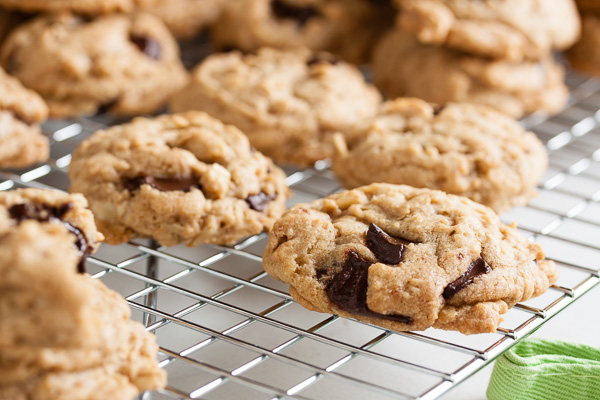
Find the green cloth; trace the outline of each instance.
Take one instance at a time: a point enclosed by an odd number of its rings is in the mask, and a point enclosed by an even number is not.
[[[579,344],[552,340],[534,339],[527,339],[518,344],[497,359],[487,391],[488,400],[600,400],[600,348]]]

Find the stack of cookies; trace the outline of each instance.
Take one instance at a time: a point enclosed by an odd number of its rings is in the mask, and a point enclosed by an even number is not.
[[[596,75],[600,76],[600,2],[595,0],[576,0],[579,9],[581,13],[582,23],[582,30],[581,39],[569,50],[568,54],[569,60],[574,68],[588,74]]]
[[[414,96],[442,105],[452,101],[465,101],[489,105],[516,118],[538,111],[549,113],[558,112],[566,103],[569,93],[563,82],[564,75],[563,68],[552,59],[552,51],[566,49],[577,40],[581,27],[574,0],[517,0],[495,1],[447,0],[395,0],[400,12],[394,29],[383,38],[375,51],[373,62],[375,82],[387,97]]]

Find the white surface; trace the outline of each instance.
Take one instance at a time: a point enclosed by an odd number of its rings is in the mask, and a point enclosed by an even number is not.
[[[596,287],[568,307],[567,312],[560,313],[534,333],[531,337],[554,339],[577,342],[600,347],[600,287]],[[440,398],[440,400],[486,400],[485,394],[492,371],[493,363]]]

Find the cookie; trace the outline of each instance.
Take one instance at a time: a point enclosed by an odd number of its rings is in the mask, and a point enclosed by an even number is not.
[[[85,258],[99,247],[99,243],[103,240],[103,236],[97,231],[93,215],[87,207],[87,200],[80,194],[67,194],[59,192],[34,188],[0,191],[0,208],[5,219],[4,229],[10,226],[14,226],[30,220],[59,226],[65,231],[71,234],[70,241],[80,254],[78,266],[80,273],[85,271]]]
[[[470,102],[488,105],[516,118],[538,111],[546,113],[556,113],[566,105],[568,98],[568,90],[564,83],[564,69],[550,57],[536,62],[513,62],[487,59],[468,55],[442,47],[428,46],[419,43],[409,34],[396,29],[387,34],[375,49],[373,64],[374,82],[388,98],[404,96],[416,97],[441,105],[451,102]]]
[[[350,137],[365,129],[378,111],[381,100],[379,92],[371,85],[366,82],[358,69],[326,53],[312,53],[306,50],[286,51],[264,48],[255,55],[243,55],[237,52],[212,55],[194,69],[188,86],[173,97],[170,102],[171,109],[177,112],[193,109],[202,110],[227,123],[235,125],[248,136],[253,146],[279,163],[307,166],[317,161],[331,156],[333,149],[331,137],[334,132],[342,132]]]
[[[582,18],[582,33],[580,41],[568,51],[567,55],[572,67],[588,74],[600,76],[600,12],[595,14],[584,14]]]
[[[152,237],[164,245],[170,246],[182,242],[191,247],[204,243],[228,244],[250,235],[257,234],[271,227],[275,219],[283,213],[289,190],[285,184],[285,173],[270,160],[252,148],[242,132],[201,112],[190,112],[185,114],[164,115],[153,119],[137,118],[133,122],[98,132],[83,142],[74,152],[69,172],[72,184],[70,191],[83,193],[89,201],[99,228],[109,243],[116,244],[138,237]]]
[[[47,400],[64,399],[133,399],[140,391],[165,387],[165,372],[159,369],[156,361],[157,347],[154,337],[140,324],[130,320],[130,311],[126,302],[116,293],[107,288],[102,282],[78,271],[81,255],[72,243],[72,232],[62,224],[31,219],[24,220],[16,225],[2,204],[0,210],[0,399],[22,400],[31,399]],[[82,196],[72,196],[71,200],[82,203]]]
[[[389,1],[355,0],[227,0],[223,6],[223,11],[212,30],[212,36],[218,48],[223,49],[235,48],[249,53],[261,47],[287,48],[305,47],[319,51],[327,51],[337,54],[348,61],[358,63],[367,61],[374,41],[386,29],[392,25],[393,14]]]
[[[8,75],[0,68],[0,110],[0,168],[19,168],[47,160],[49,153],[49,146],[48,139],[42,135],[40,125],[48,116],[48,108],[42,99],[34,92],[23,87],[18,80]]]
[[[334,194],[326,198],[294,206],[274,224],[263,258],[264,269],[272,276],[290,285],[290,294],[307,309],[353,318],[397,331],[422,330],[432,327],[470,334],[496,331],[504,313],[516,303],[541,294],[557,279],[558,270],[554,263],[545,259],[541,247],[520,236],[515,228],[502,224],[492,210],[466,198],[447,194],[441,191],[415,188],[403,185],[374,184]]]
[[[445,108],[437,108],[419,99],[411,98],[401,98],[386,103],[365,136],[348,145],[341,135],[337,139],[337,150],[332,159],[332,169],[345,188],[353,188],[376,182],[383,182],[442,190],[448,193],[465,196],[490,207],[498,212],[505,211],[512,206],[525,204],[536,193],[535,189],[548,165],[548,159],[544,146],[534,133],[525,131],[517,121],[486,106],[464,103],[449,103]]]
[[[415,35],[419,41],[426,44],[441,45],[464,52],[485,57],[514,61],[546,59],[553,50],[564,50],[573,44],[579,36],[580,22],[574,0],[513,0],[491,1],[453,0],[395,0],[401,11],[397,24],[405,30]]]
[[[30,13],[33,12],[56,12],[69,11],[89,15],[95,15],[113,12],[118,12],[131,11],[133,6],[132,0],[0,0],[0,7],[8,9],[21,11]]]
[[[41,94],[49,105],[51,117],[71,117],[107,111],[117,115],[129,115],[155,112],[162,107],[168,96],[185,84],[187,74],[180,61],[177,43],[162,22],[152,15],[139,13],[128,15],[111,15],[89,20],[64,13],[39,17],[13,31],[4,44],[0,54],[0,62],[9,73],[19,78],[23,84]]]
[[[220,13],[222,6],[224,0],[135,0],[138,9],[148,12],[162,19],[173,35],[178,38],[183,39],[191,38],[201,33],[204,29],[215,21]]]

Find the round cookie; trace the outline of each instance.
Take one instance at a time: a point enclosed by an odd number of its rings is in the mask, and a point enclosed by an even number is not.
[[[104,237],[97,231],[92,213],[88,208],[87,200],[80,194],[69,194],[42,189],[28,188],[0,192],[0,231],[8,231],[13,227],[30,220],[43,224],[57,225],[65,232],[70,234],[70,242],[79,253],[79,262],[78,267],[80,272],[85,271],[85,260],[88,255],[96,251]]]
[[[225,122],[237,126],[248,136],[253,146],[279,163],[307,166],[317,161],[331,156],[333,151],[332,136],[334,132],[342,132],[350,137],[365,129],[379,109],[381,97],[378,91],[365,81],[360,71],[353,66],[325,53],[313,54],[306,50],[286,51],[264,48],[255,55],[243,55],[237,52],[212,55],[194,69],[189,85],[171,98],[170,105],[172,110],[178,112],[192,109],[204,111]]]
[[[5,207],[0,205],[0,321],[0,399],[37,399],[42,400],[69,399],[132,399],[141,391],[165,387],[165,373],[158,368],[156,357],[158,347],[153,336],[145,331],[143,325],[130,320],[130,310],[126,302],[117,293],[110,290],[99,280],[77,271],[81,256],[72,243],[72,233],[61,224],[28,219],[16,224],[7,215]],[[61,196],[80,203],[84,201],[82,197],[57,194],[54,200]],[[35,196],[43,196],[40,190]]]
[[[248,53],[262,47],[287,48],[305,47],[319,51],[327,51],[337,54],[348,61],[358,63],[368,61],[372,44],[383,31],[392,25],[393,11],[388,1],[358,0],[227,0],[223,6],[223,12],[212,30],[212,36],[217,46],[221,49],[237,48]]]
[[[588,74],[600,76],[600,8],[598,14],[584,14],[582,18],[582,33],[580,41],[568,51],[567,55],[572,67]]]
[[[564,69],[550,57],[536,62],[513,62],[487,59],[468,55],[442,47],[421,45],[409,34],[396,29],[388,33],[381,41],[375,50],[373,64],[374,82],[388,98],[404,96],[416,97],[441,105],[451,102],[470,102],[488,105],[516,118],[538,111],[549,113],[559,112],[566,104],[568,99],[568,90],[564,83]]]
[[[8,9],[17,10],[30,13],[35,12],[54,12],[69,11],[89,15],[94,15],[115,12],[131,11],[133,5],[132,0],[0,0],[0,7]]]
[[[137,118],[133,122],[97,132],[78,147],[74,153],[69,170],[72,186],[69,190],[82,193],[87,197],[100,229],[109,243],[117,244],[135,237],[152,237],[164,245],[170,246],[182,242],[191,247],[204,243],[229,244],[247,236],[260,233],[271,227],[275,219],[283,213],[289,190],[285,184],[285,173],[267,158],[252,148],[247,139],[236,127],[226,125],[200,111],[181,114],[159,116],[153,119]]]
[[[0,62],[9,73],[19,78],[25,86],[38,92],[47,101],[52,117],[71,117],[103,111],[109,111],[118,115],[126,115],[156,112],[164,103],[168,96],[185,84],[187,74],[181,63],[177,44],[163,23],[152,15],[140,13],[128,15],[110,15],[90,20],[64,13],[39,17],[13,31],[2,47],[0,55]]]
[[[428,189],[419,189],[403,185],[374,184],[334,194],[326,198],[294,206],[274,224],[263,258],[264,270],[277,279],[290,284],[290,294],[307,309],[349,317],[398,331],[423,330],[432,327],[449,330],[457,330],[465,334],[495,332],[507,308],[517,303],[542,294],[558,278],[558,269],[552,261],[545,260],[541,247],[520,236],[515,228],[502,224],[492,210],[466,198]]]
[[[548,159],[544,146],[534,133],[526,131],[515,120],[486,106],[464,103],[450,103],[444,108],[436,108],[420,99],[410,98],[400,98],[383,104],[382,110],[365,136],[347,145],[341,135],[337,140],[337,150],[332,159],[332,169],[345,188],[352,188],[376,182],[383,182],[442,190],[448,193],[465,196],[490,207],[498,212],[505,211],[512,206],[525,204],[536,193],[535,189],[547,166]]]
[[[200,34],[202,30],[211,24],[216,20],[220,13],[222,6],[224,0],[135,0],[138,9],[148,12],[162,19],[173,35],[178,38],[182,39],[191,38]]]
[[[519,61],[526,59],[535,60],[547,58],[553,49],[564,50],[574,43],[579,36],[580,22],[574,0],[513,0],[491,1],[453,0],[395,0],[401,12],[397,22],[402,29],[415,35],[421,43],[441,45],[468,53],[491,58]]]
[[[23,87],[18,80],[8,75],[0,68],[0,110],[0,168],[18,168],[47,160],[49,153],[49,146],[48,139],[42,135],[39,124],[48,117],[48,108],[42,99],[34,92]]]

